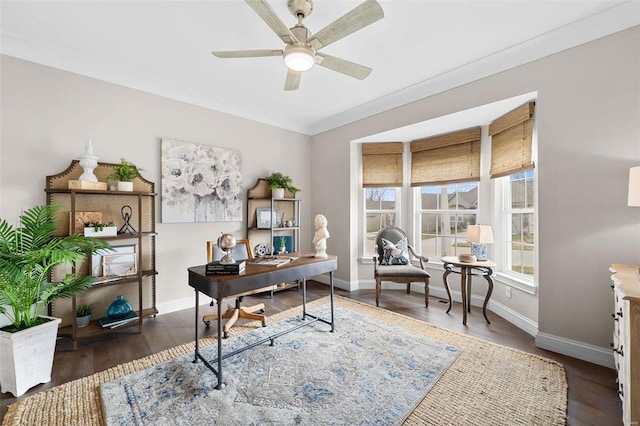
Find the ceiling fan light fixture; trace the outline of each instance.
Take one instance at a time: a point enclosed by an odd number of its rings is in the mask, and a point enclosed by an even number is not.
[[[288,45],[283,54],[283,58],[286,66],[291,70],[296,71],[307,71],[315,64],[315,51],[311,48],[307,46],[293,45]]]

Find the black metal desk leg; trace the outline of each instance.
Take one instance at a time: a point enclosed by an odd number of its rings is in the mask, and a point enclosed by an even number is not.
[[[304,278],[302,279],[303,287],[303,297],[302,305],[303,309],[302,316],[302,320],[305,320],[306,318],[306,289],[307,291],[306,284],[306,278]]]
[[[198,363],[199,343],[198,335],[199,317],[199,291],[195,289],[195,344],[194,363]]]
[[[217,304],[217,338],[218,366],[217,377],[218,383],[216,387],[219,390],[224,388],[222,368],[222,335],[223,331],[222,320],[222,300],[216,300]]]
[[[331,317],[331,332],[335,332],[335,328],[334,307],[334,272],[332,271],[329,273],[330,277],[330,295]]]

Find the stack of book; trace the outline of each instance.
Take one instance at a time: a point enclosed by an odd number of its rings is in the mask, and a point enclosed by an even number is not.
[[[131,322],[138,320],[138,316],[135,311],[131,311],[124,316],[116,317],[117,318],[111,317],[104,317],[98,320],[98,324],[103,328],[116,328]]]
[[[221,263],[218,261],[214,261],[206,264],[205,271],[206,275],[228,275],[239,274],[245,271],[246,264],[246,260],[239,260],[234,263],[230,264],[225,263]]]

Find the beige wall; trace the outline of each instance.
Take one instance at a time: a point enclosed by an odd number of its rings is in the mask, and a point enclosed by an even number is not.
[[[338,283],[348,287],[371,278],[371,267],[358,265],[358,158],[351,140],[534,91],[538,92],[537,112],[539,141],[539,309],[531,313],[534,302],[515,292],[511,302],[496,295],[496,299],[525,318],[537,322],[541,334],[606,349],[610,340],[612,301],[607,268],[612,262],[640,263],[640,210],[626,206],[628,168],[640,164],[640,54],[638,48],[640,27],[634,28],[330,131],[310,137],[134,90],[4,56],[1,65],[0,216],[14,221],[21,208],[44,203],[44,176],[61,171],[82,153],[86,139],[91,138],[100,161],[115,162],[123,155],[146,170],[144,176],[157,183],[160,192],[160,138],[164,137],[242,150],[245,189],[273,170],[285,171],[302,189],[302,236],[302,249],[311,248],[312,218],[320,212],[329,219],[328,252],[339,255]],[[166,310],[188,306],[194,295],[186,283],[186,267],[204,262],[204,242],[224,231],[244,236],[244,222],[158,225],[158,301]],[[434,285],[438,285],[440,271],[434,271]]]
[[[292,177],[297,186],[302,188],[302,229],[311,229],[309,195],[312,191],[309,168],[310,154],[310,137],[176,101],[9,57],[1,56],[1,105],[0,216],[14,222],[21,209],[46,202],[44,191],[45,176],[63,171],[71,161],[83,153],[86,140],[92,138],[95,153],[103,162],[117,162],[124,157],[142,167],[144,177],[155,182],[157,193],[161,192],[160,139],[164,137],[196,143],[242,150],[244,189],[252,187],[258,177],[264,177],[273,171],[280,171]],[[193,291],[187,284],[187,267],[206,262],[205,241],[217,238],[223,230],[238,236],[247,235],[244,221],[189,224],[157,224],[158,303],[164,311],[193,305]],[[301,247],[310,248],[313,231],[301,235]],[[160,218],[160,197],[157,197],[157,217]]]
[[[358,266],[357,189],[359,175],[355,166],[358,162],[351,140],[534,91],[538,91],[537,112],[539,151],[537,169],[539,173],[539,309],[535,316],[541,335],[551,335],[554,339],[580,342],[601,349],[600,353],[609,357],[608,348],[612,333],[611,314],[613,307],[608,268],[611,263],[640,263],[640,210],[626,206],[628,169],[640,163],[640,26],[598,40],[342,127],[313,137],[312,153],[313,161],[312,179],[332,191],[313,191],[312,208],[320,206],[329,219],[331,232],[330,249],[339,256],[339,278],[347,283],[371,279],[372,266]],[[535,300],[518,294],[516,289],[512,300],[500,299],[509,308],[526,313],[527,299],[535,306]]]

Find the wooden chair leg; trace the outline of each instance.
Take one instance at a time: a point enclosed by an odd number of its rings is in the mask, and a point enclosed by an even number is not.
[[[428,307],[429,301],[429,279],[426,279],[425,282],[425,307]]]
[[[239,301],[236,301],[236,306],[228,305],[228,309],[222,315],[222,319],[229,319],[223,326],[224,338],[228,338],[228,333],[230,329],[236,322],[238,318],[256,320],[260,320],[263,327],[266,327],[266,315],[258,314],[254,312],[264,312],[265,306],[263,303],[248,307],[240,306]],[[209,315],[204,315],[202,319],[206,326],[209,327],[211,321],[217,320],[218,318],[217,314],[211,314]]]
[[[407,283],[406,289],[406,293],[409,294],[410,294],[411,287],[411,283],[409,283],[411,282]]]
[[[376,305],[378,308],[379,304],[379,299],[381,288],[381,283],[380,279],[376,279]]]

